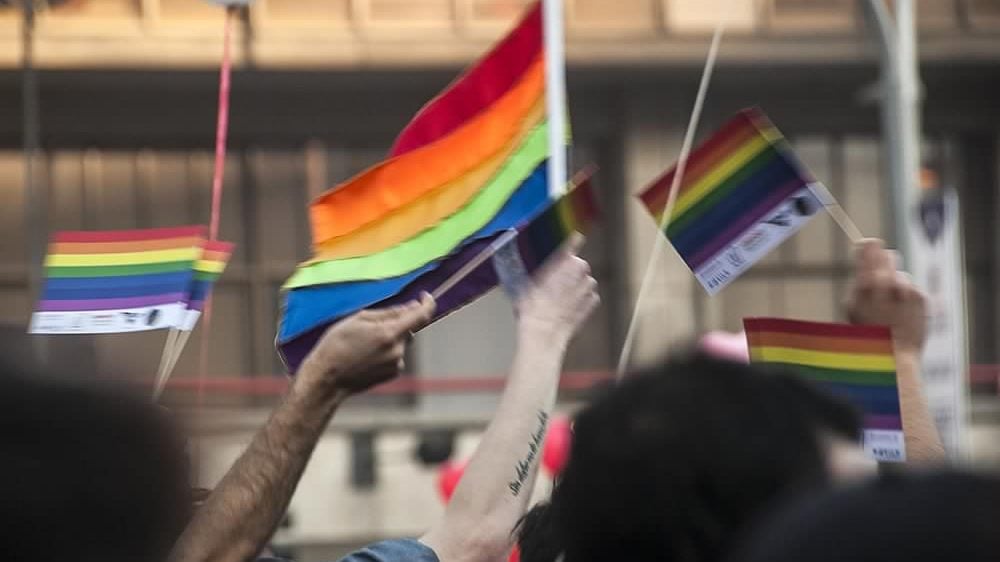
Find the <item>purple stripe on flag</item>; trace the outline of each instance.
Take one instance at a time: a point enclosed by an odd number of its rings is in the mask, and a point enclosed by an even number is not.
[[[796,178],[778,188],[764,201],[746,213],[737,221],[702,247],[690,257],[688,264],[694,272],[719,252],[728,246],[750,227],[760,222],[763,217],[777,207],[792,194],[806,185],[805,178]]]
[[[128,309],[182,302],[186,299],[186,293],[173,293],[139,297],[111,299],[65,300],[52,300],[40,301],[37,311],[44,312],[71,311],[92,311]]]
[[[865,429],[880,430],[902,430],[902,426],[901,417],[894,415],[865,415],[863,425]]]
[[[459,249],[457,253],[441,262],[438,267],[419,277],[394,296],[374,304],[372,308],[381,308],[405,303],[418,298],[422,292],[430,293],[482,252],[498,237],[504,235],[501,233],[488,238],[474,241]],[[460,283],[442,295],[438,300],[435,315],[435,320],[459,309],[497,285],[498,281],[491,262],[487,261],[475,270]],[[279,350],[290,373],[294,374],[303,360],[329,326],[339,320],[338,318],[279,345]]]

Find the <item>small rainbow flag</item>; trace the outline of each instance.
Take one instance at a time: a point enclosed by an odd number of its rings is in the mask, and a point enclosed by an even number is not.
[[[588,171],[567,193],[534,219],[519,228],[519,234],[515,240],[497,252],[492,260],[501,284],[508,293],[515,296],[520,293],[528,279],[528,274],[533,272],[575,232],[585,234],[600,215],[590,180],[590,174]]]
[[[200,257],[193,265],[194,270],[193,277],[187,300],[187,312],[184,321],[180,327],[183,330],[193,330],[208,297],[215,283],[225,270],[234,248],[234,244],[228,242],[214,241],[205,241]]]
[[[852,402],[860,408],[864,415],[864,446],[867,453],[878,461],[905,462],[905,448],[891,330],[885,326],[835,324],[768,318],[745,318],[744,323],[752,362],[790,366],[801,375]]]
[[[782,135],[758,108],[742,111],[694,151],[688,160],[670,218],[664,233],[709,294],[715,294],[803,226],[824,206],[813,190],[817,182],[795,155]],[[661,225],[676,170],[675,166],[639,195],[642,202]]]
[[[108,333],[138,331],[175,327],[181,321],[193,277],[193,267],[201,252],[204,234],[202,226],[139,230],[91,232],[59,232],[53,236],[45,262],[45,284],[29,329],[33,333]]]

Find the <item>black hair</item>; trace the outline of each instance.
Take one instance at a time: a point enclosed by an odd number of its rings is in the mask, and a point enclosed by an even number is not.
[[[515,529],[521,562],[555,562],[562,552],[562,543],[559,537],[559,530],[555,524],[552,505],[546,501],[535,505],[521,518]]]
[[[782,495],[825,483],[828,477],[823,434],[856,439],[861,429],[857,412],[787,372],[711,359],[700,355],[676,360],[633,375],[580,413],[574,427],[574,440],[569,462],[553,498],[554,518],[565,546],[566,562],[583,562],[608,560],[711,562],[721,559],[747,524]]]
[[[0,368],[0,525],[0,550],[8,560],[52,561],[153,562],[163,560],[188,519],[190,508],[188,463],[183,444],[166,415],[144,399],[121,390],[63,381]]]
[[[996,561],[1000,555],[1000,533],[996,530],[1000,517],[1000,481],[994,477],[953,472],[933,474],[893,474],[855,487],[831,491],[817,497],[805,498],[774,516],[749,538],[749,545],[733,559],[743,562],[927,562],[947,561],[978,562]]]

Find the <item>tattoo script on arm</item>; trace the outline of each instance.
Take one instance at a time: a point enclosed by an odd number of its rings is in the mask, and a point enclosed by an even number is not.
[[[530,436],[528,452],[526,456],[515,465],[515,478],[508,483],[508,488],[516,498],[520,493],[524,483],[531,472],[531,468],[542,446],[546,431],[549,415],[543,411],[539,411],[537,414],[538,425],[535,431]]]

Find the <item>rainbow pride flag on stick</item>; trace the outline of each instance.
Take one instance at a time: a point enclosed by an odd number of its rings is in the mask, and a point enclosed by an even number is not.
[[[866,453],[878,461],[903,462],[906,458],[905,447],[891,331],[888,327],[824,323],[768,318],[745,318],[744,323],[752,362],[789,366],[801,375],[857,405],[864,415],[863,445]]]
[[[545,207],[532,218],[517,225],[516,229],[505,230],[467,244],[444,260],[414,277],[407,276],[396,280],[373,282],[316,286],[288,292],[278,334],[277,349],[290,373],[294,373],[302,361],[329,326],[345,316],[365,307],[382,308],[405,303],[418,298],[424,292],[437,294],[436,321],[459,310],[501,284],[511,293],[520,290],[528,277],[575,231],[586,233],[600,215],[589,175],[581,174],[575,178],[568,193]],[[377,294],[386,295],[379,300],[362,301]],[[323,303],[312,307],[297,304],[298,302]]]
[[[187,300],[187,308],[181,324],[170,331],[162,354],[153,393],[154,401],[158,398],[181,356],[203,310],[207,300],[215,283],[225,270],[235,245],[228,242],[205,240],[199,258],[194,264],[194,273]]]
[[[37,334],[93,334],[143,331],[177,327],[182,324],[187,308],[188,293],[194,276],[194,265],[200,254],[205,231],[201,226],[139,230],[91,232],[59,232],[53,236],[45,261],[45,281],[40,300],[32,317],[29,332]]]
[[[362,308],[382,305],[407,296],[414,287],[439,294],[438,311],[448,312],[466,304],[497,283],[489,258],[524,225],[550,207],[566,190],[566,156],[569,140],[565,101],[562,0],[531,2],[514,28],[487,53],[416,114],[396,140],[387,159],[314,199],[309,209],[314,254],[283,285],[277,345],[293,372],[325,327]]]
[[[592,188],[591,177],[595,169],[591,168],[579,174],[574,180],[570,191],[529,223],[518,229],[518,235],[512,243],[504,245],[492,258],[494,268],[501,286],[513,298],[519,296],[529,281],[529,275],[566,242],[574,232],[587,233],[591,224],[599,219],[600,212]]]
[[[670,217],[665,222],[665,235],[708,293],[714,295],[807,223],[821,208],[831,205],[828,191],[818,183],[799,160],[779,131],[758,108],[742,111],[694,151],[689,158]],[[660,225],[664,223],[663,217],[677,167],[671,169],[640,194],[641,200]]]

